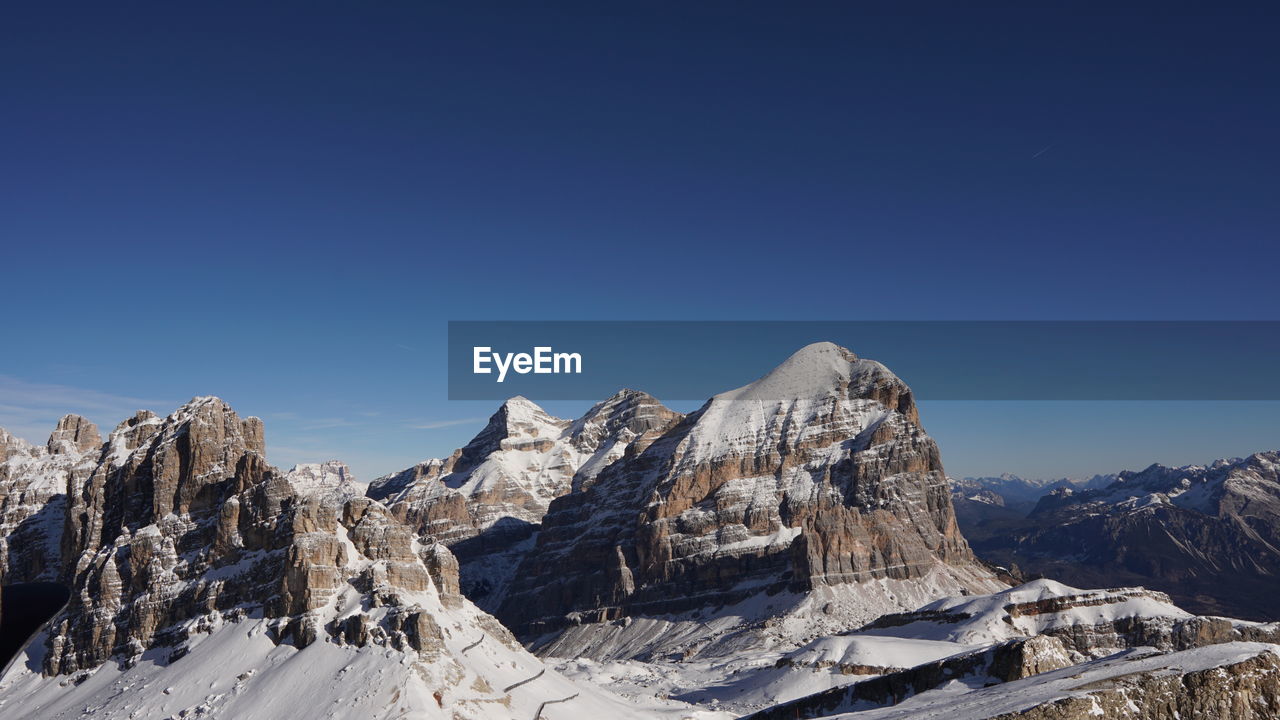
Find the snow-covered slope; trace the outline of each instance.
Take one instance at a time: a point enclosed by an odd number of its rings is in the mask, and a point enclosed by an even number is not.
[[[1171,604],[1166,596],[1136,588],[1081,590],[1043,579],[993,594],[945,597],[906,613],[886,614],[857,630],[813,638],[792,650],[781,639],[786,632],[805,625],[775,618],[770,629],[778,640],[771,644],[742,645],[729,652],[728,640],[720,638],[722,652],[712,656],[671,654],[629,660],[618,658],[594,660],[562,654],[556,665],[571,676],[605,682],[636,697],[662,696],[739,713],[753,712],[803,699],[805,707],[828,707],[854,696],[860,709],[876,708],[900,700],[906,687],[916,694],[944,685],[950,678],[964,678],[978,687],[1090,661],[1140,646],[1164,654],[1222,642],[1280,642],[1280,626],[1194,616]],[[871,680],[879,682],[850,697],[841,689]],[[717,629],[735,609],[707,618],[706,626]],[[799,717],[817,717],[808,710]]]
[[[983,596],[945,598],[926,605],[911,613],[884,616],[862,630],[863,634],[950,642],[965,646],[980,646],[1077,626],[1093,627],[1135,617],[1152,618],[1187,619],[1194,616],[1172,604],[1167,596],[1137,588],[1124,588],[1104,590],[1079,590],[1051,580],[1041,579],[1007,590]]]

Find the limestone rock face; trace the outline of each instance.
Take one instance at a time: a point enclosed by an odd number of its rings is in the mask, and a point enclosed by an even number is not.
[[[604,621],[635,614],[658,614],[733,603],[760,592],[861,583],[878,579],[915,580],[943,578],[953,586],[979,592],[1002,587],[975,559],[957,528],[937,447],[921,426],[911,390],[884,366],[828,342],[803,348],[759,382],[717,396],[648,445],[603,468],[589,483],[551,503],[535,548],[525,557],[498,615],[519,633],[537,634],[579,621]]]

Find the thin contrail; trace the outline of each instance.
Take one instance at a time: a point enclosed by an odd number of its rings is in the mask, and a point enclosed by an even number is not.
[[[1035,153],[1032,157],[1034,159],[1039,157],[1053,147],[1053,144],[1047,145],[1039,151]]]

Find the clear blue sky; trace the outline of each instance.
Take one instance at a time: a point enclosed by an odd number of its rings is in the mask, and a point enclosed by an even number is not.
[[[0,425],[38,440],[61,412],[79,411],[108,426],[141,404],[165,413],[194,394],[216,394],[266,421],[273,462],[345,458],[365,478],[452,450],[477,430],[491,405],[446,402],[443,343],[448,319],[1276,319],[1280,67],[1274,3],[1232,9],[1142,4],[1051,9],[1032,3],[742,4],[532,4],[398,2],[331,4],[16,4],[0,17],[0,236],[5,338],[0,355]],[[1198,404],[936,403],[923,410],[951,473],[1083,474],[1163,462],[1191,462],[1280,446],[1280,416],[1274,403]]]

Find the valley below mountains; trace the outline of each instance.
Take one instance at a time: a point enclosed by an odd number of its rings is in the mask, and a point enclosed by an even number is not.
[[[763,377],[682,415],[641,391],[622,390],[573,420],[555,418],[524,397],[505,401],[475,438],[453,453],[362,484],[339,460],[278,469],[267,463],[261,420],[241,416],[217,397],[198,397],[164,417],[142,410],[106,433],[75,414],[64,417],[41,447],[0,430],[0,588],[57,582],[71,594],[0,674],[0,716],[7,718],[424,718],[490,720],[553,718],[945,718],[952,720],[999,718],[1280,718],[1280,630],[1275,602],[1280,561],[1280,458],[1273,452],[1196,468],[1162,468],[1045,488],[947,478],[936,442],[926,433],[911,389],[886,367],[829,342],[804,347]]]

